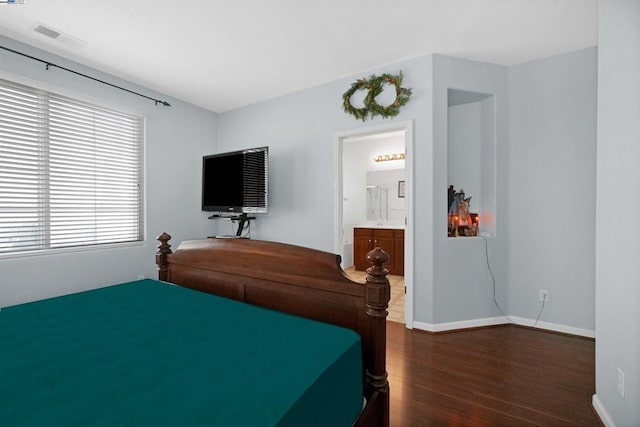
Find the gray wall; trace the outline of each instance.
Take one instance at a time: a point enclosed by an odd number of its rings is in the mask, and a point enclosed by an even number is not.
[[[598,111],[596,256],[596,392],[594,404],[609,425],[626,426],[639,426],[640,421],[640,222],[635,218],[640,209],[640,167],[640,6],[640,2],[628,0],[600,0],[599,5]],[[624,371],[626,393],[624,398],[617,393],[617,369]],[[627,221],[627,212],[633,216]]]
[[[156,107],[152,102],[57,71],[46,71],[39,64],[2,52],[0,71],[36,81],[142,112],[147,117],[147,241],[142,246],[41,256],[0,259],[4,286],[0,295],[4,305],[135,279],[139,274],[154,276],[155,236],[165,230],[174,235],[174,241],[233,231],[228,223],[209,222],[200,210],[200,157],[205,154],[262,145],[270,146],[270,212],[252,224],[252,237],[280,241],[331,251],[335,249],[336,133],[357,129],[365,131],[382,124],[412,120],[414,128],[413,172],[414,240],[414,318],[419,327],[499,316],[492,302],[492,285],[484,259],[484,241],[480,239],[450,239],[446,238],[447,136],[447,88],[495,94],[496,132],[496,233],[489,241],[489,251],[496,280],[496,296],[507,312],[526,318],[534,317],[537,307],[537,283],[520,283],[520,275],[530,271],[534,275],[565,263],[581,270],[568,288],[550,288],[553,308],[545,312],[548,320],[589,329],[593,328],[593,300],[585,296],[578,309],[571,295],[588,293],[589,285],[577,284],[589,281],[588,249],[577,254],[559,251],[553,263],[543,253],[529,262],[522,254],[532,249],[518,239],[508,237],[521,220],[535,222],[540,209],[521,212],[516,223],[511,210],[518,211],[523,195],[510,181],[510,173],[525,186],[528,175],[534,175],[544,183],[567,180],[564,168],[553,168],[542,178],[538,164],[528,158],[527,113],[541,120],[540,128],[553,125],[551,130],[537,129],[539,138],[570,140],[562,155],[569,157],[581,138],[587,140],[592,124],[585,123],[585,131],[576,122],[590,118],[589,77],[594,75],[592,50],[517,67],[512,72],[505,67],[436,55],[420,57],[363,74],[404,71],[405,85],[413,89],[413,97],[396,118],[360,122],[342,112],[341,96],[358,75],[219,115],[171,99],[172,108]],[[575,95],[586,101],[586,107],[568,113],[571,126],[565,127],[544,112],[549,106],[542,96],[527,111],[529,86],[554,87],[565,104]],[[5,44],[131,88],[146,91],[142,88],[4,39]],[[586,219],[585,237],[565,236],[559,246],[587,241],[594,234]],[[580,75],[574,89],[563,88],[556,71],[565,76]],[[519,139],[513,153],[518,162],[513,161],[508,132],[510,119],[516,123],[514,137]],[[548,140],[539,144],[538,156],[553,156],[556,147]],[[578,166],[588,183],[589,159],[585,155]],[[508,116],[509,102],[513,102],[519,114]],[[531,186],[532,198],[541,196],[539,189]],[[593,200],[585,186],[584,200]],[[547,66],[554,68],[552,73],[541,72]],[[588,95],[573,93],[581,87]],[[516,255],[508,255],[512,244]],[[510,87],[516,96],[507,94]]]
[[[506,195],[508,142],[507,137],[508,123],[507,68],[502,66],[436,55],[434,59],[433,101],[433,210],[434,278],[433,291],[434,311],[429,323],[442,323],[496,317],[499,313],[493,302],[493,285],[487,268],[485,254],[485,241],[480,238],[447,238],[447,186],[455,182],[448,182],[448,167],[456,167],[448,162],[448,88],[494,95],[495,104],[496,208],[492,213],[495,219],[496,232],[487,242],[493,271],[496,281],[496,298],[501,304],[503,310],[507,311],[506,302],[506,213],[507,199]]]
[[[371,127],[383,123],[413,119],[414,125],[414,185],[414,318],[417,327],[437,328],[439,324],[500,317],[493,303],[491,278],[487,270],[482,239],[447,239],[446,234],[447,141],[447,88],[494,94],[496,149],[495,155],[496,191],[496,233],[488,242],[492,267],[496,280],[496,296],[505,311],[527,321],[534,319],[540,306],[537,297],[538,282],[520,283],[520,275],[529,270],[534,278],[544,270],[565,263],[581,270],[569,278],[561,271],[566,283],[550,286],[552,302],[544,314],[548,322],[593,332],[593,238],[595,99],[595,50],[591,49],[523,66],[512,71],[505,67],[437,55],[418,58],[372,72],[404,72],[406,85],[413,88],[414,96],[395,119],[360,122],[345,114],[340,107],[340,96],[359,75],[219,115],[218,143],[221,151],[262,144],[270,146],[271,164],[270,213],[258,219],[253,230],[254,237],[287,242],[332,251],[334,246],[336,170],[334,137],[337,132]],[[536,201],[546,193],[534,184],[567,181],[567,170],[559,166],[542,170],[536,159],[550,155],[551,164],[558,149],[565,159],[581,147],[586,151],[572,160],[579,173],[571,175],[571,180],[580,179],[578,205],[588,211],[580,219],[583,231],[580,235],[547,236],[556,248],[580,242],[580,250],[555,253],[554,264],[550,264],[545,247],[531,247],[527,241],[508,238],[513,227],[518,232],[522,220],[544,230],[547,219],[539,216],[540,207],[522,212],[521,202],[528,197],[525,191],[518,191],[528,178],[537,177],[526,183]],[[515,120],[516,162],[512,158],[509,127]],[[515,269],[510,271],[510,244],[515,248]],[[578,97],[580,105],[567,113],[563,109],[572,105],[574,95]],[[519,113],[509,116],[509,102],[515,102]],[[538,129],[533,131],[526,125],[539,121]],[[537,155],[529,158],[526,150],[533,147]],[[574,76],[566,88],[561,81]],[[522,253],[536,253],[529,261]],[[546,139],[536,146],[531,139]],[[518,184],[512,184],[510,174],[514,174]],[[527,121],[526,114],[531,114],[535,120]],[[571,297],[580,294],[579,303]],[[511,211],[518,211],[517,221]],[[532,98],[529,91],[537,91]]]
[[[140,275],[155,277],[154,253],[157,245],[155,237],[165,230],[174,236],[174,242],[192,238],[199,238],[215,232],[215,228],[200,210],[201,156],[217,151],[215,142],[217,122],[215,114],[174,99],[168,99],[172,107],[155,106],[153,102],[91,81],[54,68],[47,72],[43,64],[2,50],[0,54],[0,78],[17,80],[25,84],[37,85],[53,91],[120,108],[143,115],[146,119],[146,238],[144,244],[118,248],[90,250],[36,256],[0,257],[0,306],[4,306],[89,289],[136,279]],[[29,47],[0,36],[2,45],[134,90],[162,99],[167,97],[97,71]]]
[[[597,52],[595,47],[511,67],[509,71],[509,210],[508,256],[509,314],[535,320],[540,308],[539,289],[549,289],[550,298],[539,320],[592,331],[595,329],[595,207]]]
[[[386,123],[414,120],[414,164],[421,166],[415,169],[414,209],[421,219],[415,223],[415,236],[423,236],[415,242],[415,259],[419,260],[415,269],[415,312],[418,319],[428,316],[432,299],[430,292],[425,292],[425,287],[431,284],[432,245],[430,238],[430,226],[432,181],[431,174],[432,156],[430,132],[430,89],[431,57],[422,57],[353,77],[347,78],[222,114],[219,118],[218,142],[221,151],[260,145],[270,145],[270,209],[268,215],[260,216],[252,227],[252,235],[256,238],[286,242],[334,252],[337,174],[335,137],[338,132],[356,129],[366,130]],[[341,104],[341,97],[355,79],[375,73],[389,72],[395,74],[404,71],[404,85],[413,89],[413,95],[397,117],[385,120],[379,118],[362,122],[344,113]]]

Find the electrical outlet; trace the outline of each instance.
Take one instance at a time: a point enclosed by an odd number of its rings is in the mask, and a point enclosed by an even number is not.
[[[539,294],[539,301],[544,302],[548,302],[549,300],[549,291],[545,289],[540,289]]]
[[[623,399],[625,398],[625,392],[624,377],[624,373],[619,367],[617,370],[617,388],[618,392]]]
[[[138,275],[137,280],[143,280],[145,278],[144,275]]]

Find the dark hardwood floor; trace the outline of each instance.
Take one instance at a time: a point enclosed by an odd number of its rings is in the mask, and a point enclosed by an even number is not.
[[[391,427],[413,426],[599,426],[591,407],[591,398],[595,391],[595,345],[593,340],[557,334],[516,326],[502,326],[438,334],[407,330],[402,324],[387,322],[387,365],[391,394]]]

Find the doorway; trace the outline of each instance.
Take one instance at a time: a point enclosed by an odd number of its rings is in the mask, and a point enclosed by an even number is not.
[[[413,323],[413,266],[412,201],[413,177],[412,162],[413,140],[412,121],[342,132],[336,135],[337,170],[336,193],[336,221],[335,252],[341,254],[345,271],[357,281],[363,281],[366,275],[360,262],[363,239],[383,248],[392,258],[386,267],[391,271],[392,297],[389,307],[389,320],[402,322],[410,329]],[[363,238],[362,233],[374,233],[381,237]]]

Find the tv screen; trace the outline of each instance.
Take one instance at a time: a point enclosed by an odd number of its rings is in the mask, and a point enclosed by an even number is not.
[[[215,211],[223,213],[266,213],[268,208],[268,147],[262,147],[212,155],[203,157],[202,204],[202,211]]]

